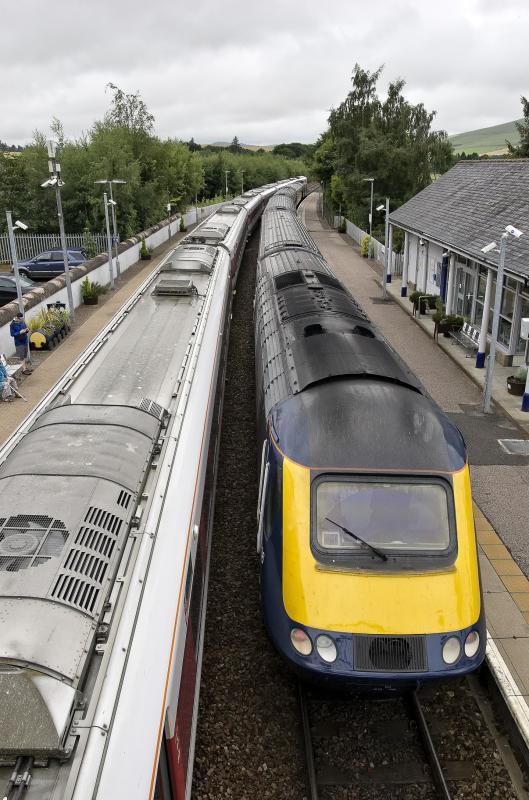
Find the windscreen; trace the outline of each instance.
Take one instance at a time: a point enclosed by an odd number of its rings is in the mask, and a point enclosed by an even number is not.
[[[449,512],[447,490],[441,482],[436,483],[396,481],[386,482],[351,480],[322,480],[317,484],[316,497],[315,531],[318,548],[331,553],[368,551],[366,544],[394,554],[399,551],[436,552],[446,551],[450,544]]]

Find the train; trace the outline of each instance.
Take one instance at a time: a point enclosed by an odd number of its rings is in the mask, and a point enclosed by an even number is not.
[[[110,798],[180,800],[190,797],[202,654],[220,425],[232,299],[246,239],[258,221],[266,202],[281,185],[306,186],[303,178],[251,190],[226,203],[196,227],[162,261],[0,449],[0,790],[6,800],[106,800]]]
[[[328,266],[296,211],[301,198],[299,187],[280,187],[263,211],[255,296],[255,329],[259,495],[257,507],[257,551],[260,561],[260,594],[265,626],[278,652],[301,678],[336,690],[386,692],[411,691],[427,683],[463,675],[478,668],[485,655],[486,631],[466,447],[461,432],[435,403]]]

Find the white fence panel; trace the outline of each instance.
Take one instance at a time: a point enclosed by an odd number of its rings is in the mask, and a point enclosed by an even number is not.
[[[16,242],[17,254],[19,261],[22,261],[30,259],[44,251],[61,246],[60,238],[58,234],[28,234],[16,233]],[[11,253],[7,233],[0,236],[0,263],[11,263]],[[75,247],[85,249],[87,248],[87,237],[82,234],[66,234],[66,242],[68,248]],[[91,234],[93,242],[95,242],[97,254],[106,250],[106,235],[99,233]]]

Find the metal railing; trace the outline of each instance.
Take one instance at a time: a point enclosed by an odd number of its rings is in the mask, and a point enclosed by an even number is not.
[[[20,234],[16,236],[17,255],[20,261],[28,260],[47,250],[61,246],[59,234]],[[96,253],[105,252],[107,247],[105,234],[99,233],[90,234],[89,238],[86,234],[81,233],[77,234],[66,234],[67,247],[73,247],[88,250],[95,244]],[[11,253],[7,234],[0,235],[0,263],[11,263]]]

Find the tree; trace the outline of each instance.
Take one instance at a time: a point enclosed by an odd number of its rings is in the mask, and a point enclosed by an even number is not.
[[[122,126],[135,133],[151,134],[154,127],[154,116],[150,114],[145,103],[141,97],[138,90],[134,93],[126,93],[113,83],[109,82],[106,86],[113,91],[113,96],[111,108],[106,114],[105,121],[112,125]]]
[[[408,102],[403,95],[405,81],[399,78],[388,85],[386,98],[382,101],[377,94],[377,83],[381,77],[383,66],[372,72],[366,71],[356,64],[352,76],[352,88],[343,102],[329,114],[329,129],[318,141],[313,159],[314,172],[325,183],[326,193],[333,193],[335,200],[341,197],[352,220],[362,227],[367,225],[370,198],[364,181],[365,177],[375,177],[375,206],[390,196],[392,209],[403,203],[431,182],[433,175],[446,171],[454,162],[451,145],[445,132],[431,130],[435,112],[428,112],[422,103],[415,105]],[[330,182],[333,176],[337,176],[339,181]]]
[[[237,136],[235,136],[227,149],[232,153],[236,154],[241,153],[242,149]]]
[[[513,145],[510,141],[506,140],[506,142],[510,156],[517,157],[529,157],[529,102],[526,97],[522,96],[521,99],[523,114],[523,121],[514,123],[521,139],[517,146]]]

